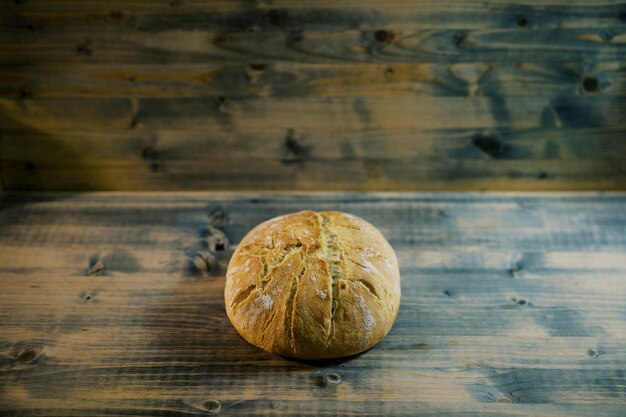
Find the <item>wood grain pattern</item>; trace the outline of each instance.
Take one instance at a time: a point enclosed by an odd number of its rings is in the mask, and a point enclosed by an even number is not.
[[[401,415],[622,416],[626,410],[626,343],[626,195],[556,194],[551,197],[519,194],[324,194],[308,195],[196,194],[105,194],[7,195],[0,204],[0,411],[1,415],[92,416],[159,415]],[[401,310],[393,329],[380,345],[357,357],[324,363],[295,362],[267,354],[243,342],[229,323],[223,308],[224,268],[234,247],[252,226],[270,217],[305,208],[317,210],[337,209],[358,214],[379,227],[396,250],[401,266],[403,289]],[[211,245],[215,231],[224,232],[230,243],[222,250]]]
[[[247,63],[159,64],[136,64],[76,65],[48,64],[43,72],[41,66],[0,67],[0,97],[10,99],[20,98],[29,94],[38,98],[95,97],[219,97],[230,98],[271,97],[412,96],[416,95],[465,97],[475,95],[515,97],[538,96],[551,99],[558,95],[585,94],[583,82],[589,68],[567,62],[505,63],[497,65],[479,62],[472,63],[434,64],[424,63],[316,64],[278,61],[270,63],[260,62]],[[601,80],[601,96],[623,96],[626,90],[626,65],[619,63],[598,64],[595,70]]]
[[[543,1],[505,2],[395,0],[382,4],[372,1],[146,1],[131,3],[115,1],[51,2],[32,0],[0,4],[0,166],[6,188],[14,190],[189,190],[206,189],[371,190],[608,190],[626,188],[624,151],[626,100],[626,6],[615,1]]]

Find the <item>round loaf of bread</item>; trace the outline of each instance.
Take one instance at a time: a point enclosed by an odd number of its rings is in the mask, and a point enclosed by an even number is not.
[[[270,219],[251,230],[238,245],[228,265],[225,288],[225,303],[228,317],[241,336],[250,343],[269,352],[289,357],[313,360],[349,356],[367,350],[382,340],[392,326],[399,308],[400,296],[400,276],[397,260],[393,249],[378,229],[359,217],[339,212],[323,212],[303,211]]]

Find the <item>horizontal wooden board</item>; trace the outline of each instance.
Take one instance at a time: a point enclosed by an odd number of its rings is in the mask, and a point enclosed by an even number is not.
[[[586,93],[584,84],[588,77],[595,76],[599,81],[595,94],[606,96],[623,96],[626,91],[626,65],[617,63],[598,65],[591,75],[585,66],[567,62],[513,63],[509,64],[473,63],[432,64],[415,63],[371,64],[304,64],[288,62],[235,64],[109,65],[87,65],[81,66],[47,65],[43,71],[41,66],[0,67],[0,98],[91,97],[204,97],[209,96],[229,98],[249,97],[370,96],[498,96],[512,97],[527,96],[552,98],[556,95]]]
[[[427,162],[417,159],[399,161],[356,161],[312,160],[307,163],[307,169],[316,173],[315,178],[297,165],[276,160],[238,159],[222,159],[220,164],[210,167],[203,161],[142,162],[138,164],[130,161],[79,161],[64,165],[34,164],[30,162],[5,164],[5,184],[8,189],[35,190],[130,190],[141,191],[157,189],[176,191],[206,188],[219,190],[244,189],[324,191],[349,189],[356,191],[381,190],[411,190],[415,189],[440,190],[556,190],[569,189],[586,190],[595,189],[618,190],[624,188],[623,165],[617,167],[604,161],[578,161],[567,163],[556,161],[536,161],[529,167],[527,161],[488,162],[479,160]]]
[[[83,2],[79,5],[69,2],[31,1],[17,4],[3,3],[2,8],[9,13],[5,18],[7,22],[14,19],[22,23],[27,20],[38,25],[33,28],[19,26],[30,31],[39,29],[72,30],[77,27],[86,27],[90,22],[128,28],[147,30],[164,30],[183,27],[226,30],[241,29],[281,29],[328,30],[381,28],[387,26],[419,26],[428,28],[455,27],[475,28],[490,27],[523,29],[532,28],[582,28],[612,26],[622,23],[623,6],[613,1],[597,1],[592,4],[562,0],[558,1],[526,1],[515,4],[505,1],[491,1],[479,3],[463,1],[387,1],[383,9],[376,1],[341,1],[337,2],[319,1],[292,1],[251,2],[247,4],[224,2],[188,1],[173,5],[161,1],[141,2],[130,4],[121,1],[99,2]],[[527,18],[527,22],[520,22],[521,17]]]
[[[321,32],[267,31],[216,32],[199,30],[126,31],[122,28],[104,30],[102,34],[96,32],[40,35],[26,42],[17,40],[13,33],[0,46],[2,65],[31,65],[64,63],[75,65],[95,63],[104,64],[132,63],[167,64],[181,61],[196,64],[207,62],[291,61],[309,63],[440,63],[473,62],[496,63],[558,61],[579,61],[586,56],[593,56],[596,63],[624,62],[626,35],[617,36],[606,42],[599,32],[586,29],[535,29],[524,31],[509,29],[429,29],[417,28],[399,33],[353,30]],[[388,39],[380,43],[376,36]]]
[[[522,194],[325,194],[275,195],[259,194],[104,194],[9,194],[0,203],[0,412],[4,415],[88,416],[163,415],[402,415],[621,416],[626,406],[625,377],[626,287],[626,196],[622,194],[555,194],[551,196]],[[301,209],[342,210],[359,215],[377,225],[397,251],[402,275],[402,304],[395,326],[381,344],[356,358],[322,363],[301,363],[266,354],[243,341],[228,322],[223,306],[224,268],[233,249],[251,227],[270,217]],[[228,241],[223,251],[211,249],[208,225],[224,233]],[[199,269],[195,257],[214,250],[217,261],[208,269]]]
[[[0,116],[4,130],[16,129],[46,132],[95,128],[115,129],[130,128],[192,132],[242,134],[254,135],[274,132],[284,134],[285,130],[323,132],[329,134],[349,131],[370,130],[410,132],[467,129],[490,129],[505,128],[518,129],[562,127],[583,128],[606,127],[625,127],[626,121],[622,116],[626,105],[626,97],[614,97],[563,95],[549,100],[544,97],[515,97],[508,99],[497,97],[433,97],[423,96],[271,98],[252,98],[226,99],[222,97],[164,98],[47,98],[22,100],[0,99]]]

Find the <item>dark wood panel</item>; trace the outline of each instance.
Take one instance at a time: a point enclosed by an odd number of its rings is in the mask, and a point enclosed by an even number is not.
[[[7,13],[5,30],[15,27],[28,32],[44,33],[48,31],[63,32],[89,31],[109,29],[130,29],[152,32],[183,29],[229,31],[292,30],[321,31],[354,29],[367,30],[414,27],[429,29],[512,28],[524,30],[542,28],[600,28],[623,25],[624,6],[613,1],[575,2],[565,0],[553,1],[528,1],[512,4],[507,1],[470,2],[465,0],[455,1],[386,1],[383,8],[378,1],[301,1],[243,2],[187,1],[176,4],[160,1],[146,1],[131,3],[121,1],[99,2],[52,2],[30,0],[16,4],[5,2],[2,6]]]
[[[599,63],[624,61],[625,35],[606,41],[597,32],[586,29],[537,29],[526,31],[506,29],[463,30],[415,28],[409,31],[393,34],[389,32],[352,30],[321,32],[266,31],[218,32],[195,30],[184,31],[146,32],[107,30],[100,34],[96,32],[42,35],[28,42],[21,41],[16,46],[14,33],[0,45],[0,63],[7,65],[57,64],[63,62],[74,65],[96,63],[164,64],[182,62],[197,64],[204,62],[292,61],[310,63],[409,63],[413,62],[438,63],[473,62],[499,63],[557,61],[579,61],[590,55]],[[381,42],[376,36],[385,40]]]
[[[206,188],[221,190],[244,189],[323,191],[349,189],[354,191],[389,190],[409,191],[415,189],[434,190],[501,190],[589,190],[594,189],[619,190],[624,187],[623,166],[619,161],[534,161],[530,167],[527,161],[503,161],[493,162],[477,160],[461,161],[456,160],[424,161],[419,159],[359,161],[309,160],[304,170],[297,165],[273,159],[251,161],[246,158],[229,158],[214,164],[210,161],[141,162],[108,160],[95,161],[78,159],[56,164],[25,162],[5,162],[5,184],[7,189],[68,191],[73,190],[130,190],[141,191],[158,189],[172,191]]]
[[[113,3],[86,5],[91,10],[82,12],[74,6],[56,6],[57,12],[38,11],[38,5],[5,5],[7,16],[0,39],[3,64],[82,63],[201,63],[218,60],[247,61],[254,60],[345,63],[362,62],[493,62],[581,60],[590,54],[596,62],[623,61],[625,36],[619,31],[624,25],[624,7],[614,3],[574,4],[567,2],[508,5],[504,3],[481,3],[461,2],[398,2],[381,8],[355,2],[334,5],[312,4],[307,7],[296,3],[297,8],[274,6],[239,5],[235,8],[214,3],[176,7],[154,13],[126,11],[127,4]],[[157,8],[172,8],[163,2]]]
[[[333,132],[290,129],[252,133],[204,132],[200,130],[135,130],[119,129],[79,131],[57,130],[47,135],[36,131],[5,130],[0,149],[6,160],[59,165],[49,161],[48,156],[62,157],[68,147],[92,162],[117,160],[135,164],[154,162],[183,161],[202,161],[220,164],[220,159],[258,158],[261,165],[265,159],[281,161],[286,165],[301,164],[314,160],[330,160],[329,163],[339,163],[351,160],[441,160],[496,160],[559,161],[565,164],[577,161],[599,161],[619,163],[625,151],[624,132],[621,126],[610,128],[586,128],[542,127],[527,129],[498,128],[484,132],[478,129],[422,130],[408,128],[385,132],[375,128]],[[72,160],[64,160],[63,164],[71,164]]]
[[[81,65],[77,66],[49,65],[44,69],[39,66],[24,66],[0,69],[0,97],[8,98],[75,97],[202,97],[211,96],[229,98],[253,97],[366,96],[484,96],[497,97],[539,96],[550,99],[558,95],[597,94],[604,96],[623,96],[626,91],[626,66],[618,63],[599,65],[592,73],[583,65],[566,62],[515,63],[511,64],[469,63],[439,64],[305,64],[285,62],[270,63],[232,64],[112,65]],[[590,79],[595,79],[598,83],[592,87]]]
[[[349,194],[283,195],[182,193],[165,195],[137,194],[37,195],[8,195],[0,202],[0,412],[4,415],[204,415],[217,412],[224,415],[407,415],[622,416],[625,407],[624,378],[626,316],[624,274],[626,270],[626,195],[556,194],[549,196],[514,194]],[[402,307],[393,329],[380,345],[357,357],[319,364],[296,362],[264,353],[242,341],[228,321],[223,308],[224,267],[234,247],[252,226],[270,217],[301,209],[338,209],[362,216],[380,228],[398,253],[403,287]],[[223,252],[211,247],[208,225],[224,233],[229,240]],[[209,253],[217,258],[209,267],[195,260]]]
[[[413,132],[464,129],[485,129],[508,128],[516,129],[565,127],[578,128],[623,127],[626,123],[623,116],[626,105],[626,97],[612,97],[577,95],[561,95],[549,100],[544,97],[446,97],[410,96],[363,97],[255,98],[227,99],[219,97],[165,98],[49,98],[20,100],[0,99],[0,116],[4,129],[28,129],[36,131],[51,132],[66,129],[88,129],[92,127],[110,129],[128,128],[231,133],[261,134],[271,132],[283,134],[286,129],[332,133],[363,130],[379,130],[384,132],[409,131]]]
[[[625,189],[623,149],[626,79],[626,7],[613,1],[527,1],[515,4],[505,1],[407,1],[376,2],[252,1],[120,1],[51,2],[32,0],[0,4],[0,164],[7,189],[72,190],[246,189],[445,190]]]

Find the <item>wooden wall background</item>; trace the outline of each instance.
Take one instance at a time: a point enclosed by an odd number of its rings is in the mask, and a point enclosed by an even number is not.
[[[414,0],[371,1],[281,0],[249,1],[146,0],[133,2],[90,0],[77,1],[6,0],[0,6],[0,160],[4,188],[12,190],[162,190],[201,189],[484,190],[626,189],[626,3],[617,1],[561,0],[533,1]]]

